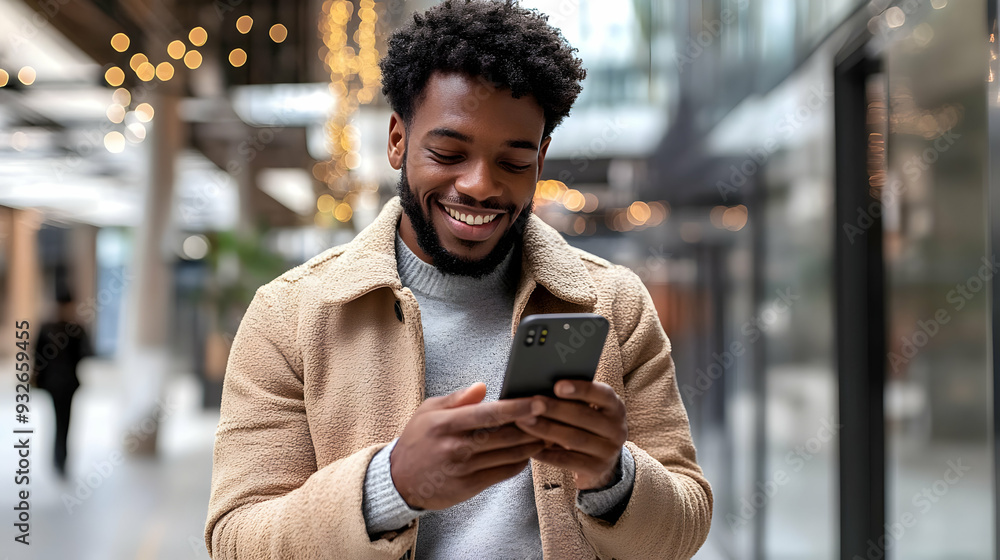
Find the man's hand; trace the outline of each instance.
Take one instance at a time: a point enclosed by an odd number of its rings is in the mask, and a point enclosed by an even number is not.
[[[443,509],[472,497],[491,485],[516,475],[529,464],[529,459],[545,447],[543,440],[527,434],[512,423],[517,419],[533,417],[531,398],[511,399],[482,403],[486,393],[486,384],[476,383],[469,387],[441,397],[428,398],[414,413],[393,449],[390,457],[391,477],[397,490],[410,507],[422,509]]]
[[[520,418],[516,422],[517,426],[526,433],[554,444],[533,456],[536,460],[573,471],[577,488],[581,490],[604,487],[610,482],[624,443],[628,435],[625,405],[611,386],[600,382],[561,380],[556,385],[557,399],[542,396],[530,397],[536,402],[542,403],[544,409],[533,423],[531,417]]]

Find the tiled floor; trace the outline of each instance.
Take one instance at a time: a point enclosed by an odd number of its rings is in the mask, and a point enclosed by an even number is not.
[[[163,396],[171,411],[163,417],[159,435],[158,458],[126,457],[120,454],[127,429],[120,413],[123,396],[113,363],[91,360],[81,370],[82,387],[74,398],[69,448],[68,477],[64,482],[57,477],[51,460],[54,419],[50,398],[43,391],[34,392],[31,424],[36,435],[32,443],[31,514],[30,546],[14,543],[11,514],[0,515],[0,524],[4,527],[0,558],[14,560],[99,560],[208,559],[203,537],[211,473],[212,444],[219,413],[204,412],[198,407],[200,394],[197,382],[189,375],[170,379]],[[17,492],[12,476],[0,476],[0,511],[7,512]],[[12,470],[16,458],[5,444],[0,466],[3,471]],[[13,402],[13,387],[3,385],[2,403]],[[9,435],[12,421],[1,423]]]

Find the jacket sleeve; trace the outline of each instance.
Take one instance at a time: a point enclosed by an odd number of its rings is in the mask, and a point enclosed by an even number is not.
[[[302,358],[297,346],[298,316],[288,283],[279,279],[258,290],[239,327],[231,349],[224,380],[220,419],[215,438],[211,491],[204,537],[210,555],[214,560],[315,559],[335,557],[380,560],[397,560],[416,544],[416,523],[400,532],[385,533],[374,542],[369,538],[362,512],[362,489],[370,458],[386,444],[373,445],[318,469],[305,409]]]
[[[635,461],[635,476],[633,492],[625,509],[614,524],[578,512],[584,534],[601,558],[636,559],[687,559],[693,556],[705,541],[710,527],[713,504],[711,488],[697,463],[687,415],[677,387],[670,343],[662,327],[649,293],[636,274],[623,267],[618,267],[622,277],[615,306],[616,330],[620,336],[624,391],[629,435],[626,444]]]

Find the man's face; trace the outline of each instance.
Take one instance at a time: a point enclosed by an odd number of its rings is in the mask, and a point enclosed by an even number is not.
[[[400,236],[417,255],[447,273],[480,276],[493,270],[513,245],[520,242],[549,141],[542,138],[545,122],[543,110],[531,95],[514,99],[508,90],[496,89],[486,80],[453,73],[435,73],[429,80],[409,126],[395,113],[391,120],[388,152],[391,165],[402,171],[399,189],[404,212],[400,225]]]

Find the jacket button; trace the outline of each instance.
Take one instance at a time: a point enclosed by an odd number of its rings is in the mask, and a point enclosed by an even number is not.
[[[401,304],[399,300],[396,300],[394,304],[394,310],[396,317],[400,322],[404,322]]]

